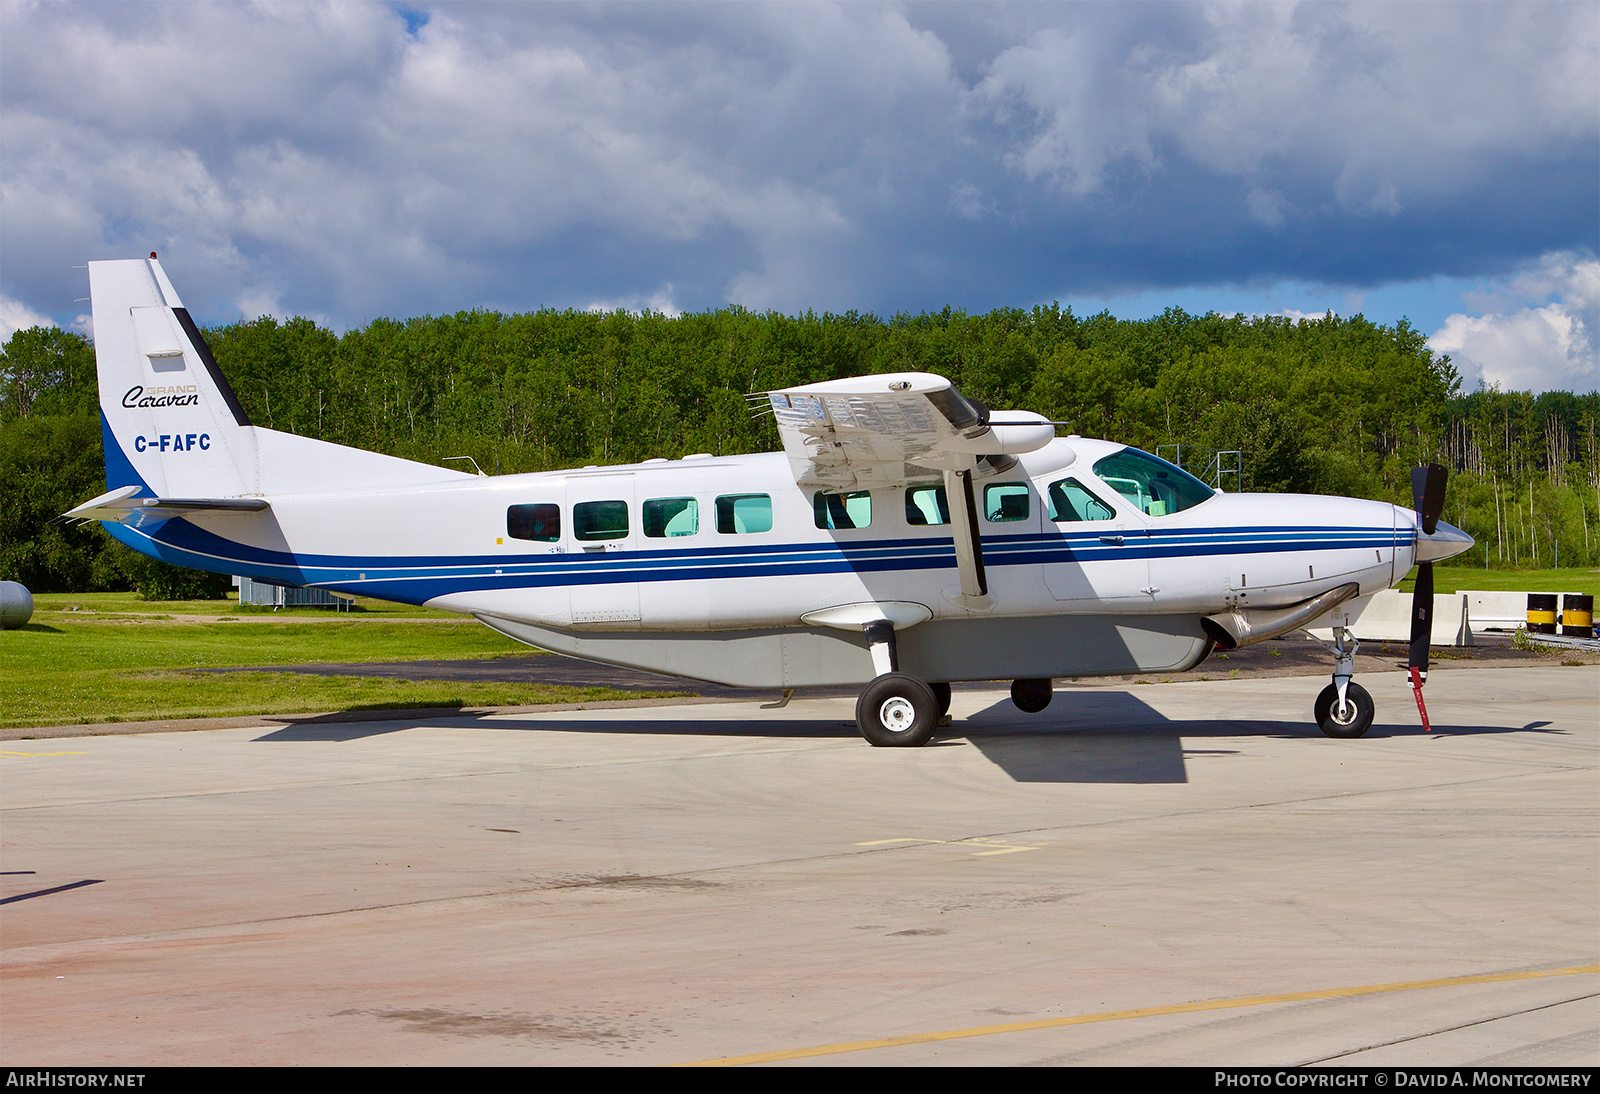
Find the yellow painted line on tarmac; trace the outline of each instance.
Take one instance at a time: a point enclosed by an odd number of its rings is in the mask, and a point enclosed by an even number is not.
[[[1278,1003],[1326,999],[1464,985],[1526,980],[1600,972],[1600,965],[1578,967],[1469,976],[1208,1001],[933,1032],[739,1056],[720,1057],[670,1066],[733,1066],[790,1060],[908,1045],[1155,1016],[1241,1008]]]
[[[0,755],[7,756],[32,757],[45,757],[71,755],[82,755],[88,753],[81,751],[68,751],[41,753],[35,753],[15,751],[0,751]]]

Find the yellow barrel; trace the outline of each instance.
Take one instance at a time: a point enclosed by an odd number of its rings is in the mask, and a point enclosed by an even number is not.
[[[1556,616],[1557,598],[1556,594],[1543,594],[1529,593],[1527,599],[1527,630],[1531,633],[1556,634]]]
[[[1594,637],[1593,628],[1593,597],[1589,594],[1566,594],[1563,596],[1562,627],[1561,634],[1589,638]]]

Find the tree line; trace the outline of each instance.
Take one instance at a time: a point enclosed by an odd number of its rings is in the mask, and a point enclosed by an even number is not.
[[[1435,459],[1454,468],[1445,517],[1480,540],[1467,563],[1517,566],[1593,565],[1600,554],[1600,394],[1481,391],[1462,396],[1456,369],[1404,321],[1392,327],[1331,315],[1308,319],[1187,314],[1177,308],[1138,322],[1051,306],[973,314],[951,309],[914,315],[759,314],[736,308],[678,316],[545,310],[520,314],[475,311],[401,321],[385,319],[339,334],[304,318],[255,320],[207,328],[204,337],[254,423],[429,463],[469,454],[491,475],[704,453],[727,454],[776,449],[779,443],[770,419],[753,413],[748,394],[864,373],[916,370],[945,374],[961,391],[997,408],[1025,408],[1074,424],[1073,431],[1153,449],[1174,444],[1198,472],[1208,451],[1239,451],[1242,489],[1332,494],[1408,502],[1410,467]],[[72,528],[52,518],[104,489],[92,345],[71,331],[38,327],[12,334],[0,360],[0,573],[41,591],[136,587],[157,596],[226,586],[134,556],[95,527]]]

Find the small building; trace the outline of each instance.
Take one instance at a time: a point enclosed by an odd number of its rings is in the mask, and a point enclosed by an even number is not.
[[[239,590],[239,604],[244,605],[269,606],[274,608],[291,607],[328,607],[340,611],[349,611],[352,603],[348,597],[341,597],[322,589],[284,585],[236,575],[232,581]]]

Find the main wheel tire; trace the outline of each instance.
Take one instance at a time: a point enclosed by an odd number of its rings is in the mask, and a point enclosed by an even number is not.
[[[929,684],[937,703],[937,712],[941,719],[948,714],[951,705],[952,697],[951,685],[947,682],[934,682]]]
[[[882,747],[917,747],[923,745],[933,736],[939,719],[938,701],[933,689],[925,682],[903,673],[888,673],[873,680],[862,693],[857,702],[857,722],[863,737],[872,745]]]
[[[1359,738],[1366,733],[1374,720],[1375,704],[1368,692],[1353,681],[1348,684],[1346,709],[1338,710],[1338,694],[1336,685],[1330,684],[1318,696],[1314,705],[1315,718],[1319,727],[1327,736],[1345,739]]]
[[[1049,679],[1014,680],[1011,689],[1011,700],[1017,708],[1026,713],[1038,713],[1048,707],[1053,697],[1053,682]]]

